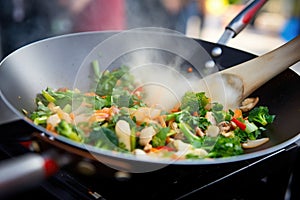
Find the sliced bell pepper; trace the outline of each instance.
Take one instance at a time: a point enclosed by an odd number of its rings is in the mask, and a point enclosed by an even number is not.
[[[235,123],[240,129],[244,131],[246,128],[246,124],[242,122],[235,118],[232,118],[231,121]]]

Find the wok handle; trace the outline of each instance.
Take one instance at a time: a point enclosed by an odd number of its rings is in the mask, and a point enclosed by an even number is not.
[[[47,154],[42,155],[34,153],[30,153],[17,157],[0,162],[0,198],[9,196],[28,189],[35,187],[44,180],[49,177],[53,175],[58,171],[62,164],[61,162],[58,162],[52,157],[58,153],[52,153],[47,152]]]
[[[265,83],[294,64],[300,60],[300,35],[276,49],[270,52],[258,57],[248,61],[227,69],[220,72],[222,74],[233,74],[239,76],[243,82],[244,90],[243,97],[247,97],[249,95]]]
[[[228,25],[226,28],[232,30],[234,33],[234,37],[238,34],[249,24],[256,14],[263,6],[267,1],[268,0],[254,0],[248,4]]]
[[[230,21],[230,23],[225,27],[225,31],[224,32],[220,38],[217,43],[225,45],[227,43],[229,39],[233,38],[239,34],[251,21],[254,17],[267,1],[268,0],[252,0],[254,1],[250,1],[240,13]]]

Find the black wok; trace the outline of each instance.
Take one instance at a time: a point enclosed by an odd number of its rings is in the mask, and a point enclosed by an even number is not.
[[[260,100],[259,104],[268,106],[271,113],[276,115],[276,119],[274,123],[268,127],[267,134],[270,138],[269,142],[257,148],[247,151],[242,155],[228,158],[224,158],[196,160],[180,160],[173,162],[162,160],[149,160],[139,159],[133,156],[126,155],[95,148],[72,141],[64,137],[56,135],[39,126],[35,125],[25,117],[21,110],[34,110],[34,99],[37,93],[49,86],[53,88],[67,87],[72,88],[74,85],[76,73],[90,51],[100,42],[117,33],[115,32],[95,32],[89,33],[72,34],[48,39],[31,44],[16,51],[7,57],[1,62],[0,69],[0,95],[5,104],[14,113],[11,116],[12,121],[19,119],[27,123],[37,131],[42,133],[51,138],[51,143],[60,144],[77,150],[77,154],[84,155],[91,155],[90,157],[106,164],[110,167],[129,172],[146,172],[161,168],[168,165],[208,165],[242,161],[267,155],[278,151],[299,140],[300,136],[300,128],[299,124],[300,114],[300,77],[289,68],[271,80],[254,92],[251,96],[259,96]],[[223,69],[256,57],[254,55],[238,50],[224,46],[220,46],[223,50],[223,55],[214,59],[220,69]],[[212,49],[219,45],[201,40],[194,40],[202,45],[207,52],[211,52]],[[5,139],[5,133],[1,133],[1,137]],[[28,131],[27,136],[32,135]],[[172,39],[176,40],[176,36]]]

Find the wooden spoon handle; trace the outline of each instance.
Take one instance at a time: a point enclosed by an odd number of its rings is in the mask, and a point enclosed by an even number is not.
[[[246,62],[222,71],[219,73],[226,74],[233,74],[238,76],[242,79],[244,87],[244,91],[243,95],[245,98],[265,83],[292,65],[296,63],[300,60],[300,35],[295,38],[289,42],[270,52],[258,57]]]

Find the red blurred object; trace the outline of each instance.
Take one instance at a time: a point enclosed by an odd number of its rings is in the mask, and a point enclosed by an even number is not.
[[[79,13],[75,16],[74,23],[74,32],[92,31],[113,30],[123,30],[125,27],[125,0],[93,0]]]
[[[46,158],[44,162],[44,166],[45,176],[48,177],[52,176],[59,171],[59,167],[57,163],[53,160],[48,158]]]

